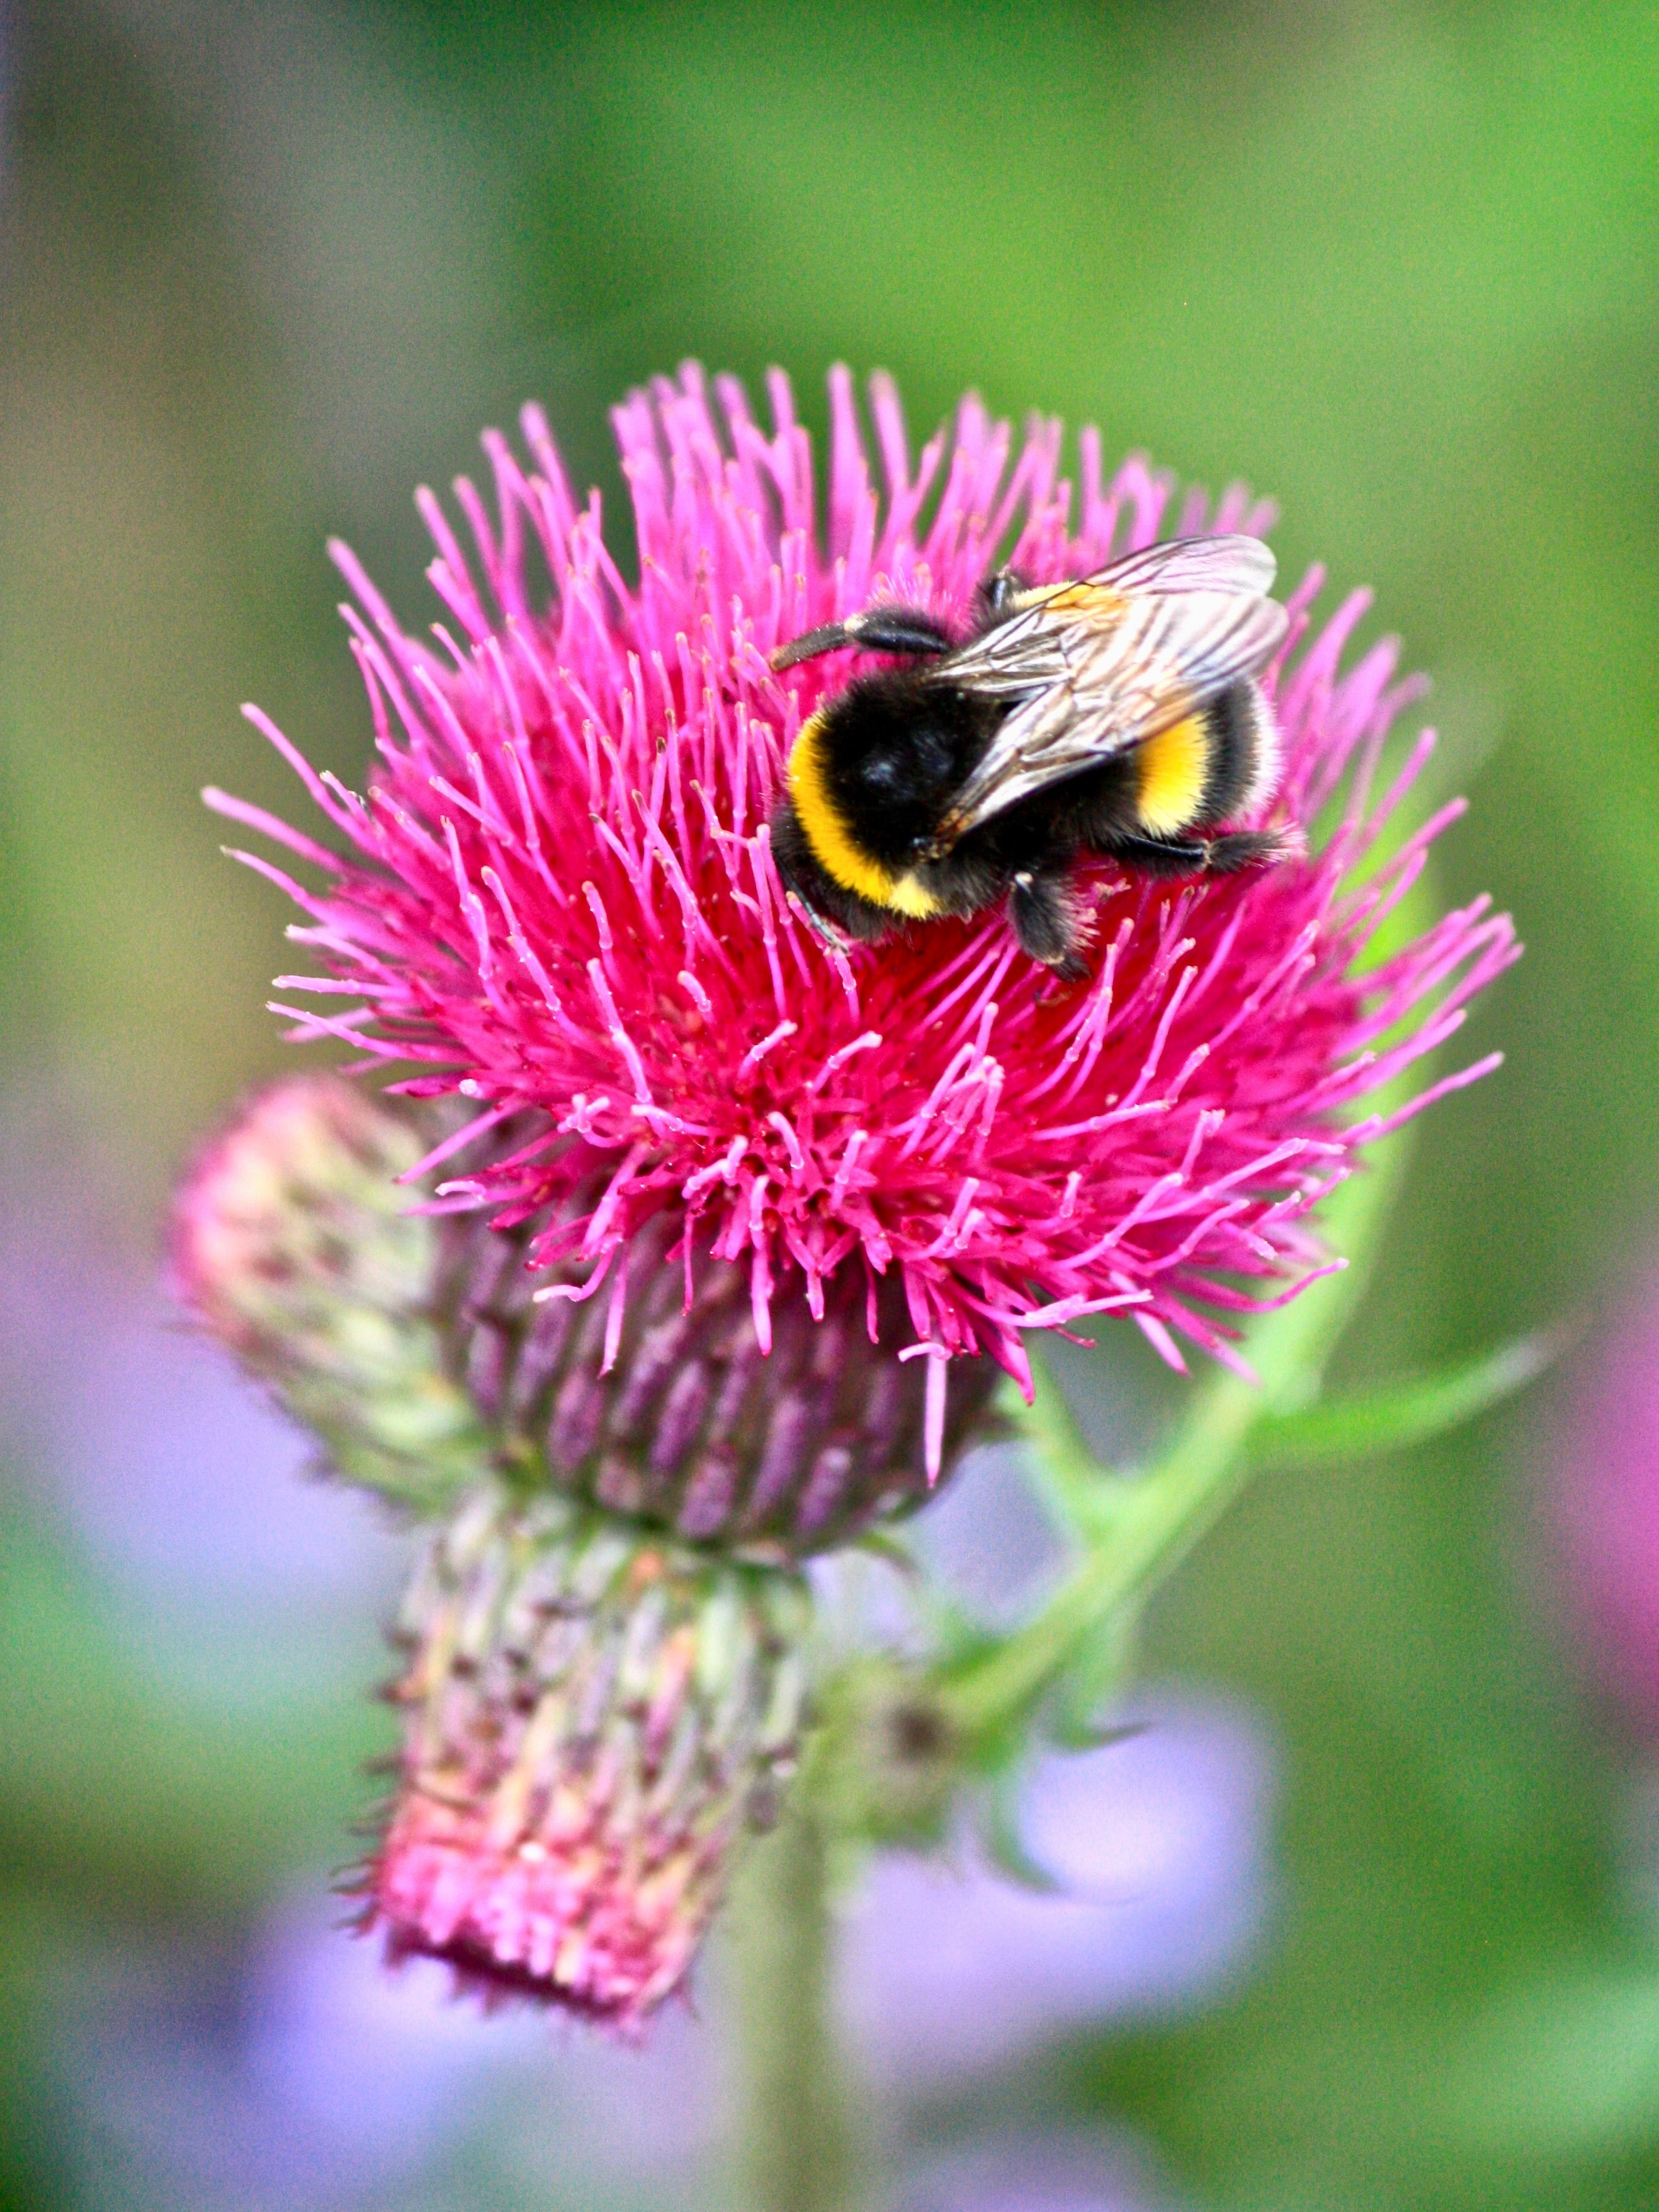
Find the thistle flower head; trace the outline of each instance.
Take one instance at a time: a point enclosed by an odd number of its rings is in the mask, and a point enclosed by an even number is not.
[[[811,446],[780,376],[765,428],[737,386],[691,369],[630,399],[615,417],[639,555],[632,582],[604,543],[597,495],[574,500],[539,411],[523,416],[529,471],[500,435],[486,437],[495,498],[457,484],[471,545],[423,492],[445,619],[428,640],[407,635],[349,554],[337,552],[356,602],[346,610],[373,711],[376,757],[365,794],[319,774],[260,715],[331,825],[334,852],[217,793],[213,804],[279,839],[323,872],[319,890],[289,882],[319,973],[280,979],[289,993],[322,993],[321,1012],[282,1004],[300,1037],[345,1037],[369,1066],[421,1069],[404,1089],[471,1100],[476,1114],[429,1156],[444,1206],[521,1230],[545,1300],[599,1303],[599,1363],[612,1363],[651,1262],[679,1269],[689,1298],[710,1266],[739,1271],[759,1351],[772,1346],[782,1310],[856,1297],[886,1347],[927,1369],[927,1464],[939,1464],[946,1361],[981,1352],[1025,1382],[1024,1332],[1103,1312],[1129,1316],[1176,1364],[1182,1339],[1231,1359],[1232,1316],[1291,1292],[1325,1263],[1309,1215],[1385,1124],[1365,1101],[1457,1028],[1467,1000],[1514,957],[1510,926],[1477,901],[1368,968],[1367,946],[1416,877],[1447,808],[1376,866],[1377,839],[1427,752],[1425,738],[1380,799],[1372,784],[1391,721],[1410,696],[1389,642],[1344,664],[1364,594],[1310,634],[1314,577],[1292,596],[1291,643],[1267,678],[1284,738],[1284,774],[1261,822],[1315,828],[1307,854],[1244,877],[1171,885],[1103,864],[1080,886],[1095,915],[1094,973],[1068,988],[1021,954],[1003,917],[935,921],[873,949],[828,943],[783,895],[767,830],[793,736],[845,666],[768,667],[775,647],[883,598],[963,621],[981,579],[1005,559],[1034,584],[1085,574],[1160,533],[1265,526],[1242,490],[1170,510],[1169,483],[1135,460],[1104,481],[1097,439],[1084,432],[1076,485],[1061,478],[1060,426],[1039,422],[1019,445],[973,400],[913,459],[891,386],[872,385],[873,464],[846,374],[833,377],[826,532],[821,533]]]

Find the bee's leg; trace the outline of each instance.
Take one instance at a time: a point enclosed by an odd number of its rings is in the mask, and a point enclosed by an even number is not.
[[[849,618],[844,627],[848,639],[864,650],[923,656],[941,655],[951,650],[951,638],[941,623],[923,610],[907,606],[879,605]]]
[[[1209,864],[1210,845],[1206,842],[1155,839],[1121,832],[1102,842],[1102,849],[1147,875],[1176,876],[1204,873]]]
[[[1084,911],[1062,876],[1022,871],[1014,876],[1010,897],[1010,918],[1018,943],[1026,955],[1054,969],[1065,981],[1079,981],[1090,973],[1083,954],[1088,939]]]
[[[786,902],[823,943],[843,952],[853,940],[842,936],[831,924],[793,890],[786,890]]]
[[[1208,873],[1231,874],[1256,865],[1266,864],[1291,857],[1304,849],[1300,837],[1292,832],[1227,832],[1206,841],[1207,857],[1205,864]]]
[[[1301,848],[1295,836],[1277,832],[1224,832],[1211,837],[1166,841],[1127,835],[1114,836],[1107,849],[1145,873],[1152,875],[1227,874],[1289,856]]]

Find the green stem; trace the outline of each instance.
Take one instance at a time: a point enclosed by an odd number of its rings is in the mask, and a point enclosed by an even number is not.
[[[1052,1382],[1042,1376],[1029,1431],[1045,1465],[1047,1493],[1082,1547],[1073,1571],[1025,1626],[932,1685],[944,1718],[966,1739],[988,1738],[1018,1720],[1107,1626],[1132,1616],[1141,1598],[1177,1564],[1227,1508],[1252,1472],[1251,1433],[1261,1423],[1310,1404],[1370,1267],[1381,1222],[1399,1183],[1405,1147],[1397,1141],[1383,1146],[1328,1206],[1324,1222],[1332,1243],[1357,1262],[1255,1323],[1247,1347],[1258,1382],[1220,1373],[1201,1390],[1160,1464],[1139,1479],[1115,1479],[1095,1464]],[[733,1905],[742,2082],[742,2200],[750,2212],[845,2212],[858,2193],[846,2084],[829,2019],[831,1933],[826,1900],[827,1833],[811,1786],[800,1789],[777,1830],[750,1854]]]
[[[1363,1285],[1382,1221],[1398,1186],[1406,1148],[1395,1140],[1375,1154],[1370,1169],[1343,1187],[1328,1207],[1325,1225],[1333,1243],[1356,1256],[1348,1268],[1258,1321],[1247,1347],[1259,1382],[1219,1374],[1201,1392],[1159,1465],[1139,1478],[1117,1479],[1091,1463],[1051,1381],[1042,1378],[1030,1428],[1049,1462],[1049,1492],[1068,1513],[1085,1547],[1071,1573],[1026,1625],[940,1686],[941,1702],[952,1723],[970,1737],[1018,1717],[1106,1622],[1131,1613],[1223,1515],[1254,1471],[1247,1441],[1257,1424],[1309,1401]]]
[[[744,1866],[732,1915],[738,1986],[738,2045],[741,2068],[741,2201],[750,2212],[845,2212],[852,2201],[852,2136],[845,2082],[830,2016],[832,1931],[827,1902],[827,1849],[823,1830],[810,1808],[796,1800],[774,1832],[753,1848]]]

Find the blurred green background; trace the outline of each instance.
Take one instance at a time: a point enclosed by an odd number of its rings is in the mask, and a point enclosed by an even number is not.
[[[276,892],[226,864],[196,793],[209,780],[293,812],[295,794],[235,711],[255,696],[325,766],[360,769],[366,727],[321,540],[343,533],[410,620],[426,608],[411,488],[471,465],[477,428],[540,397],[576,477],[620,495],[604,410],[633,382],[690,354],[750,379],[781,362],[816,427],[828,362],[890,368],[922,433],[971,385],[1000,410],[1053,410],[1212,485],[1240,474],[1282,501],[1281,562],[1365,582],[1437,685],[1433,710],[1475,809],[1444,848],[1443,890],[1512,907],[1529,957],[1477,1014],[1471,1049],[1506,1048],[1506,1071],[1433,1114],[1349,1371],[1423,1364],[1565,1314],[1595,1322],[1655,1233],[1659,1140],[1659,7],[1296,0],[1101,7],[379,5],[245,0],[40,0],[0,14],[0,975],[11,1355],[0,1613],[1,2203],[35,2208],[159,2202],[86,2118],[84,2020],[106,2003],[164,2003],[179,1960],[228,1959],[276,1896],[315,1881],[361,1796],[352,1761],[384,1738],[358,1694],[375,1670],[374,1621],[344,1604],[264,1607],[252,1652],[234,1617],[143,1607],[75,1515],[55,1397],[154,1267],[154,1221],[183,1148],[244,1083],[283,1057],[262,1006],[288,917]],[[1527,1503],[1571,1376],[1459,1440],[1359,1470],[1266,1481],[1185,1573],[1154,1622],[1152,1666],[1254,1698],[1280,1732],[1282,1907],[1256,1964],[1195,2012],[1054,2047],[975,2096],[1023,2128],[1104,2119],[1136,2131],[1172,2200],[1216,2212],[1659,2206],[1659,1893],[1633,1871],[1646,1767],[1574,1690]],[[446,2179],[365,2180],[351,2203],[520,2205],[551,2198],[457,2152]],[[965,2118],[944,2104],[915,2123],[946,2137]]]

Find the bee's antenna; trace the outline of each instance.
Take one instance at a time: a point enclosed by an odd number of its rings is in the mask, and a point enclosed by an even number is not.
[[[934,618],[920,609],[879,605],[851,617],[843,623],[814,629],[771,653],[769,665],[776,672],[818,654],[853,645],[866,650],[905,655],[940,655],[951,650],[951,639]]]
[[[807,632],[787,645],[775,650],[769,658],[769,665],[774,672],[780,672],[806,659],[848,645],[854,641],[846,624],[836,623]]]

